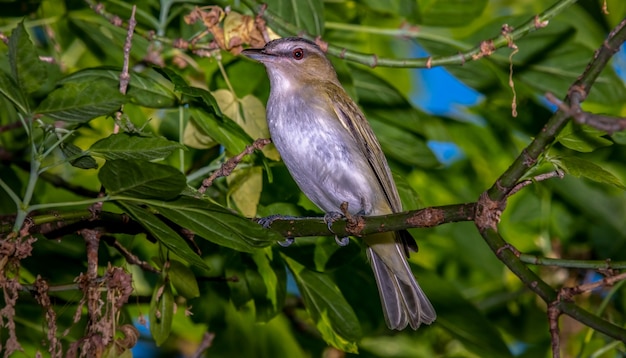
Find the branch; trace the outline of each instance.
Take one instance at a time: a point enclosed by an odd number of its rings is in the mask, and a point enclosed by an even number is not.
[[[496,181],[492,187],[487,191],[490,198],[496,201],[504,201],[510,192],[519,181],[537,161],[539,157],[555,139],[557,134],[562,130],[570,117],[570,113],[559,109],[549,120],[535,138],[522,152],[513,163]],[[572,85],[564,102],[574,101],[573,107],[579,108],[579,103],[585,98],[593,84],[612,56],[626,39],[626,18],[609,34],[607,39],[599,49],[594,53],[594,57],[578,80]]]
[[[507,198],[519,184],[519,180],[528,172],[566,124],[568,119],[573,116],[572,111],[580,110],[580,104],[586,97],[595,81],[612,56],[626,39],[626,18],[609,34],[607,39],[594,55],[584,72],[570,88],[565,101],[569,106],[562,106],[552,117],[531,143],[526,147],[513,163],[480,198],[478,203],[475,224],[488,245],[500,260],[529,288],[548,304],[548,314],[550,322],[550,331],[552,339],[553,357],[559,357],[558,326],[557,319],[560,313],[564,313],[584,324],[596,330],[621,341],[626,341],[626,330],[588,312],[570,301],[571,296],[556,292],[527,267],[520,258],[521,254],[503,239],[497,231],[497,223],[500,214],[505,207]]]
[[[626,261],[619,261],[613,262],[609,259],[605,260],[579,260],[563,259],[540,257],[527,254],[520,254],[518,257],[522,262],[533,265],[552,266],[566,268],[601,270],[626,269]]]
[[[474,61],[492,54],[496,49],[507,47],[516,40],[523,37],[529,33],[546,26],[550,20],[576,2],[578,0],[561,0],[541,14],[537,15],[511,32],[503,31],[499,35],[487,40],[483,40],[480,44],[465,52],[449,56],[439,56],[423,58],[392,59],[388,58],[380,58],[376,55],[360,53],[324,43],[326,52],[336,57],[374,67],[430,68],[435,66],[456,65],[462,65],[469,61]],[[283,35],[297,35],[312,40],[319,40],[319,39],[294,25],[287,22],[270,9],[254,0],[243,0],[242,2],[256,13],[261,15],[270,25],[272,29]],[[417,32],[414,37],[419,37]]]
[[[571,107],[559,100],[551,93],[547,93],[546,96],[547,100],[554,104],[562,111],[568,114],[577,124],[584,124],[606,132],[609,134],[626,129],[626,118],[612,116],[593,114],[583,110],[578,102],[576,107]]]
[[[240,153],[234,157],[231,158],[227,161],[217,170],[208,178],[204,180],[201,186],[198,190],[199,193],[203,194],[206,192],[207,188],[211,186],[214,180],[220,177],[229,176],[236,167],[243,159],[245,156],[250,154],[256,150],[260,150],[272,141],[269,139],[261,138],[254,141],[253,144],[249,145]]]
[[[350,236],[362,236],[374,233],[396,231],[411,228],[426,228],[454,222],[473,221],[475,214],[475,203],[453,205],[434,207],[411,211],[378,216],[355,216],[350,220],[340,220],[333,222],[331,228],[333,233],[329,232],[328,226],[323,217],[285,217],[271,218],[269,226],[274,230],[289,238],[314,236],[324,236],[337,235],[341,237]],[[258,222],[264,219],[253,219]]]

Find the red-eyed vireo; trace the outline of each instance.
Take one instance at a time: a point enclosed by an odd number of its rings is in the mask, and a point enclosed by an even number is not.
[[[267,106],[267,117],[271,138],[293,178],[307,197],[325,212],[339,212],[342,203],[348,202],[348,212],[357,215],[381,215],[402,211],[401,202],[386,159],[376,138],[363,113],[342,87],[332,65],[319,46],[309,40],[292,37],[271,41],[261,49],[245,49],[243,54],[264,64],[270,80],[270,94]],[[435,311],[415,279],[405,257],[411,244],[415,245],[413,238],[405,231],[369,235],[363,238],[367,246],[367,253],[374,272],[387,325],[392,329],[400,330],[409,325],[416,330],[422,323],[430,325],[436,318]]]

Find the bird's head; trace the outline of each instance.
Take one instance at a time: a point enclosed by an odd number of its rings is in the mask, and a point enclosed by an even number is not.
[[[258,61],[264,64],[268,72],[272,88],[288,88],[319,83],[326,81],[330,81],[338,84],[337,75],[332,65],[320,47],[313,42],[302,38],[294,37],[287,37],[268,42],[263,48],[255,49],[247,49],[242,52],[243,55]]]

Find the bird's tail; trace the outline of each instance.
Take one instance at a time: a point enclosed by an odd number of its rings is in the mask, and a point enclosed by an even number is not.
[[[410,325],[412,329],[417,329],[422,323],[431,324],[436,318],[436,314],[432,305],[420,287],[411,271],[401,246],[395,238],[395,233],[375,234],[367,237],[368,248],[367,253],[374,272],[387,325],[391,329],[400,330]]]

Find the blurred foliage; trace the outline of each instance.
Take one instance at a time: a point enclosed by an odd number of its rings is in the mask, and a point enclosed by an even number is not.
[[[76,231],[88,225],[91,205],[103,200],[102,212],[110,216],[97,222],[108,242],[115,241],[156,270],[142,270],[112,245],[99,245],[99,274],[104,274],[109,263],[133,273],[133,295],[117,316],[117,324],[150,325],[133,350],[108,348],[103,355],[124,357],[169,356],[196,352],[206,331],[215,334],[205,354],[212,357],[294,357],[359,355],[369,357],[548,357],[551,345],[544,305],[488,250],[472,223],[456,223],[428,229],[413,229],[421,250],[411,258],[415,272],[437,311],[438,321],[417,331],[389,332],[385,326],[373,277],[358,239],[342,249],[330,238],[299,238],[288,249],[274,244],[283,238],[244,217],[277,214],[301,216],[322,215],[300,192],[271,146],[246,157],[229,177],[217,179],[202,196],[197,190],[202,180],[259,137],[267,135],[264,109],[269,87],[263,67],[237,55],[243,46],[259,46],[253,1],[219,1],[199,14],[196,1],[150,0],[137,2],[137,27],[130,51],[130,81],[126,95],[118,91],[127,29],[114,23],[129,20],[132,4],[116,0],[102,2],[47,0],[39,1],[2,1],[0,60],[0,209],[3,240],[13,240],[24,223],[38,227],[30,256],[18,260],[19,268],[2,265],[3,278],[14,278],[27,288],[40,276],[52,287],[65,287],[87,269],[84,243]],[[368,68],[333,57],[340,79],[368,116],[394,171],[405,209],[477,201],[544,125],[554,110],[543,97],[549,91],[562,99],[611,30],[626,15],[626,3],[619,0],[585,0],[564,9],[545,26],[515,41],[518,51],[503,47],[487,57],[445,68],[478,95],[478,102],[447,113],[430,113],[415,106],[413,98],[429,88],[417,86],[421,69]],[[504,238],[525,254],[583,260],[626,260],[626,155],[624,133],[608,134],[570,123],[533,169],[532,176],[559,169],[566,178],[535,183],[510,198],[499,227]],[[391,58],[415,57],[419,47],[432,55],[452,56],[500,34],[503,23],[516,28],[559,1],[515,1],[401,0],[326,1],[313,0],[305,2],[266,1],[276,18],[342,48]],[[0,350],[12,340],[8,317],[15,319],[15,333],[24,357],[53,351],[39,302],[22,290],[12,315],[7,309],[0,318]],[[561,348],[565,356],[613,357],[626,355],[624,345],[566,318],[561,319]],[[50,291],[56,336],[64,350],[85,335],[87,317],[75,319],[74,311],[87,315],[77,287]],[[625,116],[626,87],[612,66],[605,69],[582,108],[593,112]],[[620,284],[576,297],[577,304],[623,327],[626,318],[626,293]],[[532,266],[545,281],[558,288],[598,280],[594,270]],[[455,160],[441,162],[431,150],[433,142],[450,143],[456,151]],[[513,96],[509,81],[511,61],[518,116],[511,116]],[[4,280],[1,307],[13,306]],[[298,35],[271,27],[271,36]],[[42,224],[69,226],[69,230],[47,230]],[[187,15],[203,14],[196,22]]]

